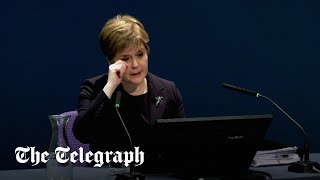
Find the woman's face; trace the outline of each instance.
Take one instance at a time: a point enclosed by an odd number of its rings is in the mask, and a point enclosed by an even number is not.
[[[148,54],[146,48],[142,45],[141,45],[137,47],[131,47],[127,48],[122,51],[121,51],[115,55],[115,60],[121,60],[125,61],[128,65],[128,66],[124,74],[122,79],[122,83],[124,83],[132,85],[137,85],[137,86],[144,82],[144,78],[145,78],[148,72]]]

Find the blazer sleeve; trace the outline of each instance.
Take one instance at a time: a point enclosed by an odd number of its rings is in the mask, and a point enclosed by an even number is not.
[[[107,97],[103,91],[102,88],[97,86],[96,82],[92,82],[91,80],[85,80],[81,87],[79,99],[78,110],[78,115],[75,120],[73,127],[73,132],[75,136],[80,142],[85,143],[89,143],[93,141],[98,141],[97,137],[103,133],[108,133],[101,127],[108,127],[108,124],[114,119],[116,111],[112,106],[112,100]],[[106,116],[109,119],[105,119]]]

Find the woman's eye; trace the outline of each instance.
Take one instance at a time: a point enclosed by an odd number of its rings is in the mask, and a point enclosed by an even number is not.
[[[145,54],[143,53],[138,53],[137,56],[139,57],[141,57]]]
[[[121,59],[124,61],[126,61],[130,59],[126,57]]]

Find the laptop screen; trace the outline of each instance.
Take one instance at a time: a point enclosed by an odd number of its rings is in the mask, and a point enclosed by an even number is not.
[[[157,145],[164,159],[166,159],[166,166],[170,172],[175,173],[189,177],[194,176],[204,177],[211,176],[225,176],[229,174],[237,175],[247,171],[251,163],[260,144],[263,140],[269,126],[272,120],[272,115],[268,114],[266,115],[254,115],[232,116],[210,117],[183,118],[171,119],[157,119],[156,131],[158,135]]]

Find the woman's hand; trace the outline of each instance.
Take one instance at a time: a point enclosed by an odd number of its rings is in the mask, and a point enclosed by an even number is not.
[[[117,61],[109,66],[108,77],[108,81],[103,90],[107,96],[111,99],[111,97],[114,91],[121,82],[123,76],[126,70],[128,65],[125,61],[121,60],[117,60]]]

